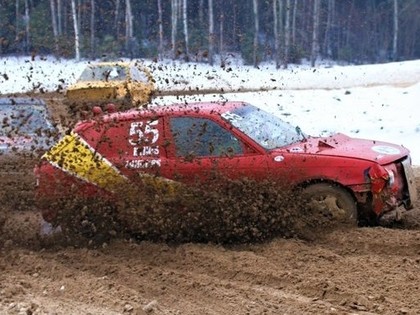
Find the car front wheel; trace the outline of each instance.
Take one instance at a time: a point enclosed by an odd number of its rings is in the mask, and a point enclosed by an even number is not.
[[[316,183],[318,184],[313,184],[303,189],[302,194],[304,202],[305,211],[309,221],[312,225],[321,227],[324,226],[328,226],[345,225],[356,226],[358,222],[357,203],[351,194],[343,188],[333,184],[327,183]]]

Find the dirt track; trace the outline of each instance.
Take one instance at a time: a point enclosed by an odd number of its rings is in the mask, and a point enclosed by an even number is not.
[[[417,202],[415,210],[407,214],[399,227],[389,228],[357,228],[336,231],[319,236],[313,241],[277,238],[261,243],[223,246],[219,245],[190,243],[173,245],[164,243],[137,242],[127,239],[118,239],[97,249],[93,249],[54,245],[54,241],[42,247],[37,237],[39,226],[39,216],[35,209],[7,214],[3,233],[0,238],[0,314],[359,314],[420,314],[420,302],[418,298],[420,278],[420,206]],[[416,169],[417,187],[420,192],[420,169]]]
[[[360,314],[374,313],[385,314],[417,314],[420,310],[418,291],[420,260],[420,235],[417,228],[409,229],[365,228],[333,232],[312,242],[278,238],[266,243],[230,246],[206,244],[193,244],[171,245],[145,242],[137,243],[126,240],[117,240],[101,249],[93,249],[66,247],[44,248],[32,248],[34,232],[33,215],[21,214],[19,227],[10,228],[17,232],[6,241],[0,255],[0,314],[144,314],[295,314],[299,313]]]
[[[34,211],[18,212],[8,216],[3,233],[0,256],[0,314],[7,314],[362,314],[418,314],[420,310],[418,295],[420,276],[420,237],[418,220],[420,209],[418,203],[415,210],[405,216],[404,224],[397,228],[364,228],[340,230],[320,236],[314,241],[277,238],[258,244],[232,245],[196,244],[192,243],[173,245],[163,243],[135,242],[125,239],[115,240],[99,249],[93,249],[54,245],[40,246],[36,236],[39,226],[39,217]],[[420,177],[417,177],[417,186],[420,191]]]

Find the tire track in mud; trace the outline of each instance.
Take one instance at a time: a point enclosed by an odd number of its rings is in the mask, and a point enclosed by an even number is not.
[[[367,228],[335,231],[312,242],[290,239],[275,239],[267,243],[223,246],[208,244],[193,244],[170,245],[165,243],[137,242],[117,240],[102,249],[93,249],[56,246],[38,251],[29,245],[17,244],[0,252],[0,309],[14,303],[34,302],[38,309],[54,310],[58,302],[64,313],[86,314],[79,310],[91,310],[95,313],[123,313],[126,304],[141,312],[149,303],[155,314],[193,314],[248,313],[252,314],[285,312],[315,314],[321,313],[342,314],[350,313],[365,314],[372,312],[396,313],[407,308],[420,310],[416,287],[419,281],[420,257],[418,247],[419,236],[416,230],[400,230],[381,228]]]
[[[3,254],[0,259],[0,266],[5,272],[0,278],[0,291],[5,287],[15,291],[18,295],[0,302],[30,301],[47,310],[59,303],[63,309],[75,314],[86,314],[75,310],[94,310],[98,313],[105,309],[110,312],[123,313],[124,306],[129,305],[138,311],[151,303],[155,314],[219,314],[223,313],[240,314],[246,313],[255,314],[299,313],[364,314],[380,309],[374,305],[380,297],[365,297],[369,293],[361,289],[356,280],[343,279],[349,283],[344,292],[343,282],[338,281],[335,286],[342,290],[341,294],[330,294],[329,290],[334,290],[334,284],[329,289],[322,286],[331,268],[338,269],[337,277],[353,259],[352,255],[340,256],[318,243],[309,243],[293,240],[276,239],[268,244],[226,247],[200,244],[189,244],[174,246],[145,242],[139,244],[122,241],[117,241],[104,249],[94,250],[70,248],[36,252],[18,249]],[[382,302],[383,311],[392,311],[392,305],[401,305],[401,300],[388,298]],[[386,257],[378,263],[378,274],[385,270],[379,266],[387,262]],[[366,270],[371,274],[372,264],[367,261]],[[355,234],[350,230],[343,233],[350,238]],[[375,236],[368,233],[360,233],[366,237]],[[410,300],[414,293],[405,296]]]

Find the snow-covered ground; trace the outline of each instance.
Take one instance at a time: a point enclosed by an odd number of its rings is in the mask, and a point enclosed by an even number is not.
[[[160,104],[206,100],[244,100],[267,109],[294,125],[299,125],[308,135],[325,135],[339,131],[355,137],[381,140],[401,144],[411,150],[414,165],[420,165],[420,60],[385,64],[358,66],[347,66],[325,65],[315,68],[304,66],[291,66],[287,69],[277,69],[271,64],[262,64],[259,69],[238,64],[228,60],[224,67],[217,66],[211,67],[205,64],[183,63],[169,61],[156,63],[145,59],[144,64],[151,70],[160,91],[222,90],[226,93],[185,96],[180,97],[170,96],[157,97],[153,103]],[[20,93],[43,90],[47,91],[60,90],[75,81],[88,61],[57,60],[50,58],[9,57],[0,59],[0,93]],[[249,90],[253,92],[243,92]]]

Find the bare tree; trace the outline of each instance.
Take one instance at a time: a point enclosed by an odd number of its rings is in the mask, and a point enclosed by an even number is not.
[[[257,67],[258,65],[258,42],[259,28],[258,9],[258,0],[253,0],[253,5],[254,25],[254,32],[253,51],[253,63],[254,67]]]
[[[286,69],[288,66],[289,61],[290,41],[290,15],[291,5],[290,0],[287,0],[286,3],[286,7],[285,26],[285,38],[284,55],[284,59],[283,64]]]
[[[314,67],[315,65],[316,60],[319,54],[319,38],[318,40],[320,13],[320,0],[314,0],[313,3],[313,21],[312,40],[311,61],[311,66]]]
[[[171,27],[172,25],[171,34],[172,56],[173,59],[175,59],[177,55],[176,42],[177,29],[178,15],[178,0],[171,0]]]
[[[209,13],[209,46],[208,57],[208,61],[210,65],[213,65],[214,61],[214,36],[214,25],[213,6],[213,0],[208,0],[208,4],[209,10],[208,15]]]
[[[199,3],[199,10],[198,14],[199,18],[199,24],[202,25],[203,25],[204,21],[204,0],[200,0]]]
[[[332,49],[331,44],[332,40],[331,37],[331,33],[332,27],[334,23],[335,11],[335,0],[328,0],[327,22],[326,25],[325,29],[324,44],[324,51],[329,58],[333,57],[332,56]]]
[[[75,38],[75,58],[77,61],[80,60],[80,45],[79,30],[78,26],[77,17],[76,7],[75,0],[71,0],[72,14],[74,30]]]
[[[283,5],[285,0],[278,0],[278,16],[279,34],[279,39],[280,43],[283,41],[284,37],[284,23],[283,19],[284,15],[284,5]],[[279,67],[280,65],[280,58],[282,55],[282,53],[280,49],[279,52]]]
[[[158,12],[158,16],[159,34],[159,57],[162,58],[163,58],[163,16],[161,0],[157,0]]]
[[[95,0],[91,0],[90,3],[91,3],[90,26],[90,38],[91,58],[94,58],[96,53],[95,40]]]
[[[82,11],[83,7],[81,3],[81,0],[77,0],[76,4],[77,18],[78,27],[79,31],[83,28],[81,28],[82,16]]]
[[[219,28],[219,52],[221,59],[222,60],[223,60],[224,42],[224,13],[222,12],[220,13]]]
[[[215,55],[220,53],[221,58],[228,47],[233,52],[241,51],[251,59],[253,64],[257,65],[262,54],[262,34],[264,34],[264,47],[273,46],[272,58],[278,67],[286,66],[304,52],[314,65],[319,57],[325,57],[350,61],[371,62],[403,58],[419,58],[418,33],[420,29],[420,21],[417,14],[420,8],[420,0],[367,0],[363,1],[349,0],[342,1],[332,0],[249,0],[245,1],[231,0],[152,0],[148,1],[118,0],[74,0],[80,53],[94,58],[98,47],[98,38],[107,38],[110,34],[115,39],[114,54],[122,47],[122,51],[132,55],[139,50],[139,43],[136,38],[137,34],[147,36],[156,33],[156,45],[159,51],[159,57],[165,54],[178,58],[181,51],[186,56],[191,56],[191,42],[194,38],[194,49],[202,52],[201,58],[207,58],[211,64]],[[5,52],[26,52],[30,49],[43,47],[59,55],[67,45],[74,51],[74,24],[71,0],[43,0],[44,5],[39,5],[40,0],[3,0],[4,3],[10,3],[12,11],[3,10],[3,28],[7,26],[8,21],[12,21],[14,27],[11,32],[3,32],[0,49]],[[51,30],[51,42],[39,43],[45,31],[36,29],[42,26],[37,16],[46,16]],[[150,16],[158,23],[153,30],[145,30],[150,24]],[[166,35],[166,17],[169,17],[171,30]],[[99,16],[111,17],[109,23],[97,20]],[[35,22],[32,9],[36,8],[36,20]],[[70,45],[65,40],[72,37]],[[166,41],[173,45],[168,49]]]
[[[114,27],[116,39],[120,38],[119,37],[120,29],[119,25],[120,7],[120,0],[116,0],[115,7],[115,12]]]
[[[19,4],[19,0],[16,0],[15,3],[15,19],[16,23],[15,30],[15,40],[18,41],[19,39],[20,33],[19,29],[20,11]]]
[[[398,14],[399,16],[398,9],[398,0],[394,0],[393,3],[393,45],[392,56],[394,61],[397,60],[398,56],[398,25]]]
[[[346,31],[345,40],[345,45],[346,47],[350,46],[350,40],[352,32],[352,24],[354,17],[354,12],[355,6],[353,0],[350,4],[350,9],[348,14],[347,15]]]
[[[182,15],[184,32],[185,48],[185,50],[186,58],[189,59],[189,39],[188,28],[187,9],[187,0],[183,0],[182,9]]]
[[[296,24],[297,6],[297,0],[294,0],[293,3],[292,23],[292,36],[291,41],[293,46],[295,46],[296,42]]]
[[[30,20],[29,9],[29,5],[28,0],[25,0],[25,13],[24,17],[25,25],[25,52],[27,53],[29,49],[30,45]]]
[[[278,18],[277,1],[279,0],[273,0],[273,20],[274,44],[274,56],[277,70],[280,66],[279,57],[279,46],[280,48],[279,42],[280,44],[279,37],[279,33]]]
[[[133,47],[134,43],[133,32],[133,17],[131,4],[131,0],[125,0],[126,5],[125,18],[125,40],[126,38],[125,47],[126,51],[129,53],[130,57],[133,57]]]
[[[58,33],[57,16],[55,2],[55,0],[50,0],[51,17],[52,27],[53,29],[54,45],[55,52],[58,53]]]
[[[62,1],[61,0],[57,0],[57,25],[58,35],[62,35],[63,31],[62,15],[63,11]]]

